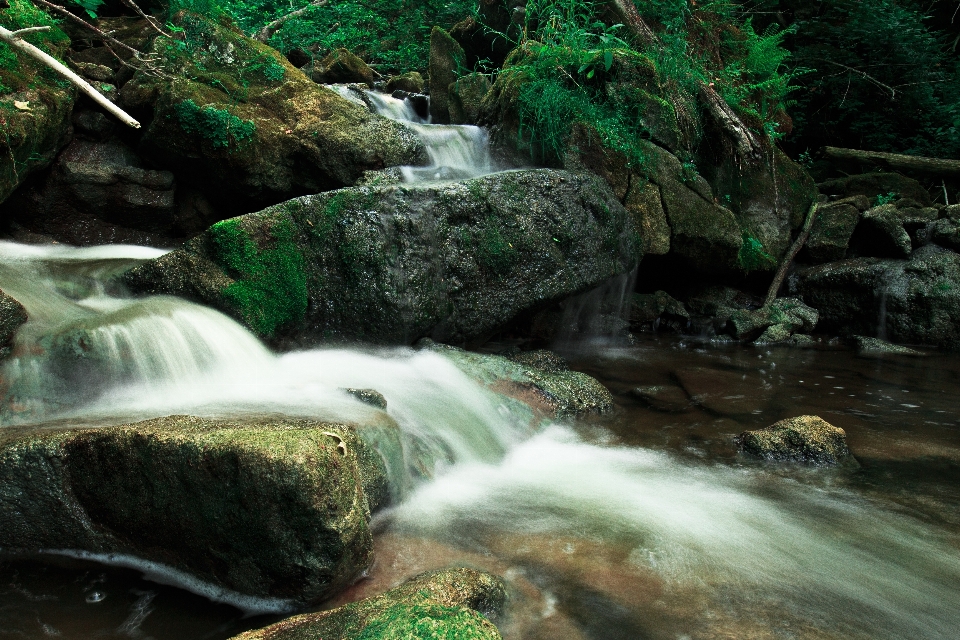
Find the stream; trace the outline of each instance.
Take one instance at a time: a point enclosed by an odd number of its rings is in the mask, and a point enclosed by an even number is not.
[[[533,433],[527,422],[438,354],[406,348],[324,349],[275,354],[234,321],[208,308],[170,297],[128,298],[110,279],[163,251],[129,246],[77,248],[0,243],[0,288],[22,302],[31,316],[16,337],[13,356],[0,365],[0,425],[108,426],[175,413],[215,417],[287,416],[340,421],[361,420],[373,410],[342,389],[373,388],[385,396],[389,414],[420,448],[390,466],[395,503],[373,517],[377,561],[369,575],[322,609],[378,593],[423,570],[460,564],[490,571],[506,578],[510,598],[499,628],[507,639],[955,638],[960,625],[960,468],[960,355],[935,354],[922,358],[860,358],[840,345],[825,343],[814,349],[755,347],[654,334],[638,336],[634,344],[576,339],[556,345],[574,369],[592,374],[613,391],[616,407],[610,414],[551,424]],[[0,638],[219,640],[281,619],[247,603],[209,600],[199,586],[157,575],[144,566],[117,567],[62,555],[0,556]],[[857,463],[833,469],[757,462],[738,456],[732,440],[740,432],[802,414],[816,414],[845,430]],[[432,164],[402,169],[405,181],[460,179],[495,171],[482,129],[426,124],[402,101],[377,95],[377,111],[410,123],[425,139]],[[425,461],[433,473],[408,472]],[[495,353],[509,344],[488,344],[484,349]]]

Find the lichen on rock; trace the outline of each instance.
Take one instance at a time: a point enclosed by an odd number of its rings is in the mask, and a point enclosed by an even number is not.
[[[744,432],[737,437],[737,446],[744,453],[767,460],[804,462],[825,465],[834,465],[845,461],[850,455],[844,430],[830,424],[817,416],[807,415],[782,420],[764,429]]]

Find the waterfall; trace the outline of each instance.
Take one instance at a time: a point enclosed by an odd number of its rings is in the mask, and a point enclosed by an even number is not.
[[[335,85],[331,87],[342,96],[354,102],[365,105],[379,115],[402,122],[419,135],[424,142],[430,162],[428,166],[407,166],[400,168],[405,182],[412,183],[460,180],[482,176],[499,170],[491,158],[488,132],[480,127],[469,125],[443,125],[433,124],[418,115],[409,98],[398,99],[388,95],[360,89],[357,85]]]

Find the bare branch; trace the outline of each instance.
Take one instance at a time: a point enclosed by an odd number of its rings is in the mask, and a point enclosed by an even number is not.
[[[32,0],[33,2],[44,6],[63,15],[73,21],[96,33],[101,38],[125,49],[138,56],[142,56],[142,53],[126,44],[118,40],[86,21],[69,11],[65,7],[43,0]]]
[[[840,67],[858,75],[880,88],[887,90],[891,93],[891,99],[895,99],[896,89],[885,84],[868,74],[859,69],[830,60],[822,58],[816,58],[816,60],[828,63]]]
[[[13,32],[12,33],[14,36],[19,38],[24,34],[34,32],[46,31],[50,30],[50,26],[39,26],[35,27],[24,28]]]
[[[312,8],[327,5],[329,0],[314,0],[313,2],[301,8],[291,12],[269,23],[254,35],[254,39],[259,41],[265,43],[287,22],[292,19],[302,15]]]
[[[121,0],[125,5],[132,9],[145,20],[147,21],[149,25],[161,35],[165,37],[172,38],[171,34],[166,33],[158,24],[155,18],[147,14],[132,0]]]
[[[12,32],[0,25],[0,40],[6,42],[11,46],[42,62],[68,79],[106,110],[129,126],[140,129],[140,123],[116,105],[111,102],[84,79],[72,71],[56,59],[32,44],[20,38],[17,34],[37,30],[33,28]]]
[[[815,200],[809,210],[801,232],[783,259],[779,268],[769,288],[765,299],[764,306],[767,307],[774,301],[792,262],[808,239],[810,235],[817,211],[819,210],[819,203]]]

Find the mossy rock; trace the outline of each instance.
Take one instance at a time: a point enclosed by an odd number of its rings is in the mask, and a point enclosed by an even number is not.
[[[10,351],[10,345],[18,329],[29,319],[26,311],[21,303],[0,290],[0,359],[6,357]]]
[[[845,257],[852,235],[860,218],[861,209],[857,206],[856,198],[849,198],[819,206],[808,241],[805,245],[803,257],[808,261],[817,264],[840,260]]]
[[[892,204],[887,204],[868,210],[862,214],[850,242],[859,254],[864,256],[886,258],[909,258],[913,248],[911,239],[903,224],[903,217],[898,209]]]
[[[214,585],[241,594],[305,603],[329,596],[355,579],[371,562],[370,512],[386,494],[386,471],[381,457],[364,443],[356,426],[295,420],[228,421],[172,416],[118,427],[70,429],[6,428],[0,435],[0,544],[6,550],[68,549],[97,554],[125,554],[172,567]]]
[[[391,93],[395,91],[402,91],[415,94],[421,94],[424,89],[424,80],[422,76],[419,72],[414,71],[392,77],[387,81],[386,90]]]
[[[593,175],[543,170],[495,174],[462,182],[426,185],[387,184],[351,188],[295,199],[254,214],[220,222],[179,250],[139,266],[123,278],[137,292],[173,294],[193,298],[233,315],[261,336],[282,345],[345,339],[410,344],[423,337],[456,344],[482,339],[521,313],[557,302],[631,269],[639,258],[633,227],[622,205],[602,180]]]
[[[430,38],[429,76],[430,90],[430,112],[433,122],[440,124],[450,123],[450,113],[449,109],[450,101],[448,90],[449,85],[456,81],[465,63],[465,54],[461,46],[442,28],[434,26]]]
[[[138,72],[120,91],[122,105],[148,119],[139,152],[158,166],[176,167],[180,178],[223,203],[225,209],[247,211],[279,201],[293,193],[315,192],[354,184],[366,170],[427,162],[421,138],[403,124],[383,118],[315,83],[273,49],[243,35],[228,23],[220,23],[182,11],[173,20],[183,31],[180,39],[156,38],[152,49],[163,75]]]
[[[845,461],[850,455],[844,430],[830,424],[818,416],[806,415],[780,421],[764,429],[744,432],[737,437],[737,445],[742,452],[752,456],[775,461],[786,461],[803,462],[824,465],[835,465]]]
[[[362,83],[372,87],[374,82],[374,71],[360,58],[347,49],[338,47],[314,66],[312,78],[316,82],[328,84],[347,83]]]
[[[457,640],[498,640],[502,637],[495,627],[485,616],[500,614],[505,600],[505,586],[501,578],[468,568],[454,568],[422,574],[381,595],[356,602],[328,611],[299,615],[259,630],[250,631],[237,636],[232,640],[388,640],[392,639]]]
[[[478,123],[481,104],[483,99],[492,86],[486,75],[478,73],[471,73],[460,78],[450,84],[447,90],[449,119],[452,124],[474,124]]]
[[[68,81],[35,59],[0,41],[0,202],[6,200],[31,174],[50,165],[58,152],[69,140],[70,118],[77,93]],[[0,9],[0,24],[11,30],[39,26],[49,26],[50,30],[25,35],[25,40],[58,58],[62,58],[70,44],[69,38],[44,11],[27,0],[10,0],[8,8]]]
[[[960,348],[960,254],[930,244],[914,251],[909,260],[870,258],[849,259],[799,270],[796,289],[804,301],[820,311],[820,329],[842,335],[875,335],[879,329],[885,332],[887,339],[897,343],[932,345],[952,349]]]

